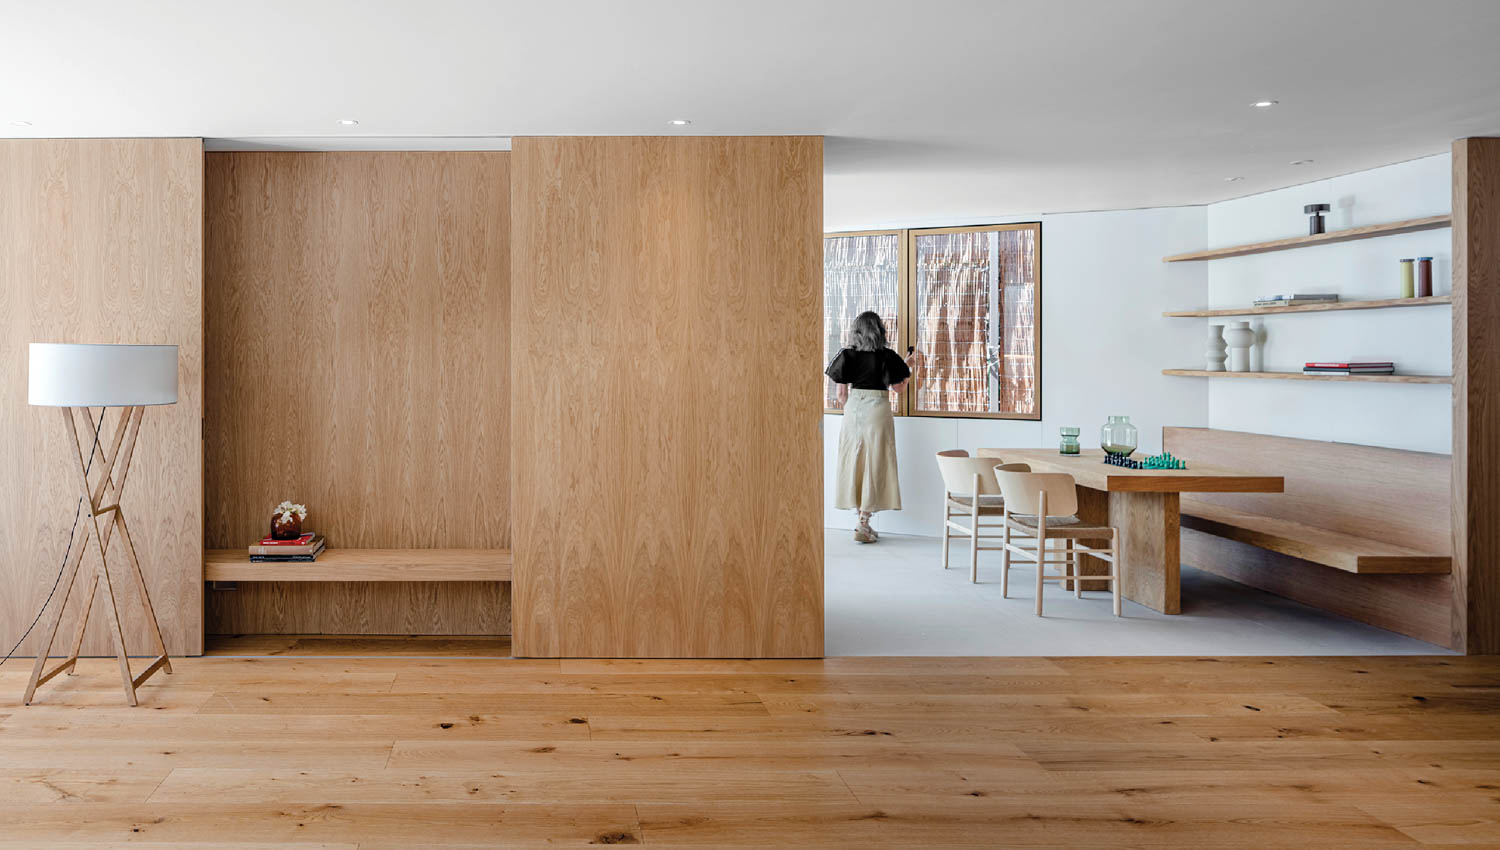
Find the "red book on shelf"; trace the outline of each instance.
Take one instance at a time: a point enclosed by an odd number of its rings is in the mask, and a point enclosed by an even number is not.
[[[275,539],[269,536],[262,538],[257,545],[264,546],[304,546],[310,544],[315,537],[314,533],[309,532],[301,534],[298,538],[286,540],[281,540]]]
[[[1393,366],[1393,362],[1387,361],[1376,361],[1374,362],[1309,362],[1305,363],[1305,368],[1320,368],[1337,369],[1389,367]]]

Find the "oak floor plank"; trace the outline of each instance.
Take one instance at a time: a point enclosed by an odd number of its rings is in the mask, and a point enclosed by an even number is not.
[[[92,765],[85,769],[63,769],[55,767],[31,768],[0,768],[0,802],[41,804],[63,802],[145,802],[149,796],[167,777],[168,771],[164,769],[147,770],[143,769],[111,770]]]
[[[321,770],[263,770],[187,768],[173,770],[150,796],[150,802],[189,804],[206,798],[225,803],[289,804],[312,799],[327,803],[512,802],[541,803],[600,803],[671,802],[688,798],[709,802],[756,801],[772,805],[789,799],[853,803],[854,797],[837,771],[741,769],[704,783],[701,773],[665,772],[654,766],[627,766],[604,777],[579,771],[444,770],[440,771],[386,770],[354,772]]]
[[[44,806],[0,805],[0,820],[11,840],[47,840],[57,836],[74,841],[111,841],[208,842],[234,836],[244,841],[270,843],[387,841],[414,846],[441,846],[449,841],[503,847],[513,842],[550,840],[559,844],[626,843],[640,832],[633,805],[560,805],[472,803],[358,804],[311,803],[288,805],[232,804],[201,800],[190,806],[167,804],[79,804]]]
[[[665,696],[641,694],[454,694],[374,694],[311,692],[278,693],[269,696],[253,691],[219,690],[200,706],[200,714],[263,714],[304,715],[490,713],[514,715],[565,713],[575,715],[610,712],[634,715],[683,714],[765,715],[766,709],[757,697],[743,694],[669,694]]]
[[[1412,846],[1412,838],[1352,806],[1308,803],[1291,812],[1280,802],[1226,801],[1212,808],[1172,806],[1170,814],[1153,804],[1060,799],[1017,801],[989,797],[973,807],[939,808],[823,804],[786,806],[776,809],[750,804],[641,804],[637,807],[646,844],[717,843],[724,845],[800,846],[809,841],[841,842],[862,846],[917,846],[932,842],[979,846],[1132,846],[1243,847],[1253,844],[1317,843],[1319,839],[1344,841],[1340,846]]]

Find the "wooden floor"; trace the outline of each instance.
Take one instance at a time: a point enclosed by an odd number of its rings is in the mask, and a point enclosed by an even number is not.
[[[175,660],[176,673],[143,686],[139,709],[123,707],[112,660],[93,659],[42,692],[40,705],[19,707],[28,661],[0,667],[0,847],[104,846],[371,848],[617,843],[693,846],[1024,846],[1341,847],[1460,843],[1500,845],[1500,658],[1231,659],[857,658],[784,662],[629,662],[403,658],[219,658]]]

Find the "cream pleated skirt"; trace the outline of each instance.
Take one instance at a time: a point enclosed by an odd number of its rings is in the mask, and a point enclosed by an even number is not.
[[[887,391],[851,389],[843,413],[840,435],[836,489],[836,508],[872,512],[901,509],[893,418]]]

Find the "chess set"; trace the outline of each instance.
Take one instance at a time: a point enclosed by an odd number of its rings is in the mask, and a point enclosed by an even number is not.
[[[1103,463],[1129,469],[1144,470],[1183,470],[1188,469],[1186,463],[1169,452],[1148,456],[1139,460],[1132,459],[1126,454],[1106,452]]]

